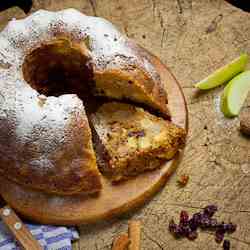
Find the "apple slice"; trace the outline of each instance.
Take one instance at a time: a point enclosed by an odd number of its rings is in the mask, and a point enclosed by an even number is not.
[[[226,117],[233,117],[238,115],[240,111],[241,107],[242,107],[250,89],[250,71],[246,71],[241,73],[232,79],[225,88],[222,95],[221,100],[221,110]]]
[[[246,65],[248,61],[248,56],[247,54],[243,54],[231,62],[217,70],[206,78],[194,85],[197,88],[202,90],[206,90],[214,88],[230,80],[236,75],[244,70]]]

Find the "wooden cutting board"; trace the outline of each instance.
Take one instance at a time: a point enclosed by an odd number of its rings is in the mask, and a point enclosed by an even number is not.
[[[98,196],[69,196],[65,197],[45,194],[38,191],[32,191],[0,177],[0,193],[9,205],[22,215],[30,219],[41,223],[52,224],[76,225],[81,224],[91,223],[118,215],[141,205],[161,188],[166,182],[169,176],[173,173],[181,159],[182,151],[172,160],[167,162],[161,169],[146,173],[128,181],[123,182],[118,185],[112,185],[110,181],[102,177],[103,188],[101,192]],[[183,128],[188,128],[188,114],[185,99],[179,84],[167,68],[155,57],[150,55],[155,66],[159,73],[168,93],[169,106],[172,116],[172,121]]]

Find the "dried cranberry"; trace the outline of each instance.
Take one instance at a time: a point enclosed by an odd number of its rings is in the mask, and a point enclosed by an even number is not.
[[[184,236],[186,236],[187,237],[192,231],[188,225],[179,225],[181,235]]]
[[[203,216],[202,213],[195,213],[192,218],[197,225],[198,227],[200,225],[202,216]]]
[[[208,229],[211,225],[211,219],[209,217],[205,216],[204,215],[201,219],[200,223],[200,227],[204,229]]]
[[[220,244],[224,239],[223,246],[224,250],[230,250],[230,243],[228,240],[224,240],[225,233],[233,233],[236,229],[236,225],[231,222],[227,224],[223,222],[218,223],[217,219],[212,218],[217,210],[217,206],[213,205],[208,205],[210,206],[205,207],[202,212],[196,213],[189,219],[189,214],[185,211],[181,211],[180,216],[180,221],[178,226],[173,220],[170,221],[169,226],[169,230],[176,238],[185,237],[191,240],[195,240],[198,236],[197,229],[199,228],[211,230],[215,231],[215,241]]]
[[[175,238],[179,238],[184,236],[183,231],[184,230],[180,227],[178,225],[174,233]]]
[[[218,224],[217,220],[212,218],[210,221],[210,229],[216,229],[218,225]]]
[[[190,228],[191,228],[192,231],[194,231],[198,228],[198,224],[195,220],[194,218],[191,218],[188,223]]]
[[[230,250],[230,241],[228,240],[224,240],[223,245],[223,250]]]
[[[236,231],[237,226],[235,224],[229,223],[227,224],[226,225],[225,223],[224,228],[227,233],[232,233]]]
[[[188,234],[187,238],[190,240],[195,240],[198,236],[198,235],[197,231],[192,231]]]
[[[180,216],[180,224],[187,224],[189,219],[189,216],[187,212],[185,211],[181,211]]]
[[[169,224],[169,230],[172,234],[174,237],[178,238],[182,236],[182,232],[180,227],[175,223],[173,219],[172,219]]]
[[[145,131],[143,130],[139,130],[141,131],[131,131],[128,133],[128,137],[136,137],[137,138],[146,136],[145,135]]]
[[[208,217],[212,217],[214,214],[218,209],[219,208],[215,205],[208,205],[210,206],[206,206],[204,209],[204,215],[207,215]]]
[[[217,230],[215,234],[215,240],[217,243],[221,243],[223,241],[224,237],[224,232],[220,230]]]
[[[221,222],[221,223],[217,225],[217,231],[219,231],[223,233],[226,233],[226,224],[223,222]]]
[[[206,216],[203,216],[201,220],[200,226],[202,229],[206,229],[213,230],[217,229],[218,225],[218,224],[217,220]]]

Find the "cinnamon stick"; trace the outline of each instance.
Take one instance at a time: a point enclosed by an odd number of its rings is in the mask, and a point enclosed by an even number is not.
[[[126,250],[128,245],[129,245],[129,241],[130,242],[127,234],[122,234],[120,235],[114,240],[112,250]]]
[[[130,242],[129,246],[129,250],[140,250],[140,239],[141,229],[141,225],[140,221],[135,220],[131,220],[129,223],[129,227],[128,231]]]

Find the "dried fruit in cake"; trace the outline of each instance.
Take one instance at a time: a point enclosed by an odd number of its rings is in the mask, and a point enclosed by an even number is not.
[[[140,108],[127,104],[115,102],[111,102],[102,105],[95,114],[92,114],[91,119],[92,124],[96,132],[96,148],[97,154],[102,156],[98,159],[99,164],[104,172],[109,174],[114,181],[120,180],[130,176],[134,176],[144,171],[159,168],[165,161],[174,157],[178,150],[184,146],[186,131],[170,122],[155,116]]]

